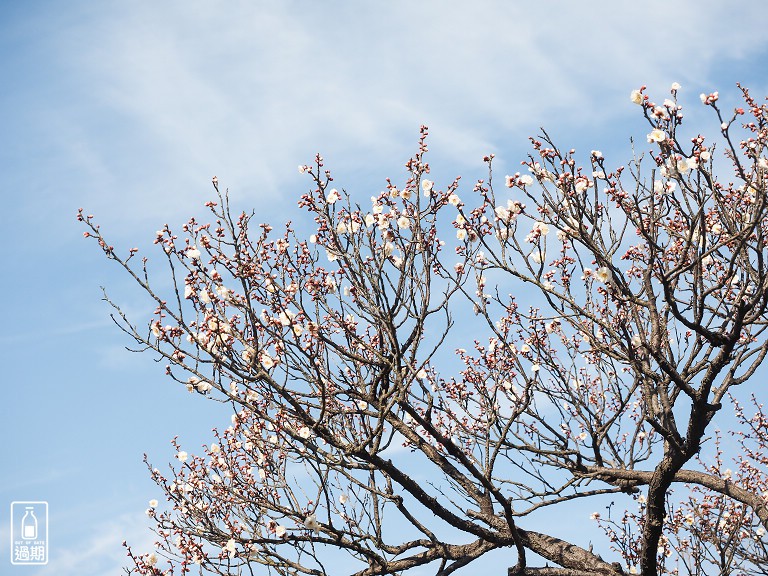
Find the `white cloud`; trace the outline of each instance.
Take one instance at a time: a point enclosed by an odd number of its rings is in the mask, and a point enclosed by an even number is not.
[[[92,525],[84,540],[69,543],[66,547],[54,541],[56,536],[54,518],[51,519],[51,547],[49,551],[49,565],[40,568],[35,576],[47,576],[54,573],[58,576],[81,576],[85,574],[119,574],[126,565],[125,549],[121,545],[125,539],[138,554],[154,550],[154,534],[148,530],[147,517],[133,514],[126,514]],[[63,530],[58,534],[64,534]]]
[[[322,150],[332,168],[371,174],[380,181],[412,151],[421,122],[432,125],[431,148],[460,170],[477,166],[482,155],[512,141],[525,148],[524,136],[540,127],[588,124],[635,112],[625,101],[628,90],[644,82],[666,87],[672,81],[706,83],[716,61],[750,55],[741,39],[751,37],[750,50],[760,50],[760,26],[718,2],[663,4],[594,3],[588,11],[578,4],[563,4],[543,15],[540,7],[521,3],[395,2],[353,10],[287,3],[216,6],[196,1],[183,3],[145,3],[103,12],[70,31],[67,57],[88,89],[89,103],[104,122],[76,135],[76,156],[96,178],[130,193],[109,196],[124,216],[146,217],[147,211],[170,213],[206,199],[208,179],[215,174],[242,197],[278,200],[289,207],[307,183],[295,177],[295,166]]]

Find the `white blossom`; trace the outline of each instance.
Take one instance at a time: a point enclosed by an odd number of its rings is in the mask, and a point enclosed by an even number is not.
[[[330,190],[326,197],[326,201],[330,204],[334,204],[336,202],[340,199],[340,196],[337,190],[335,188]]]
[[[234,555],[236,551],[236,545],[235,540],[231,538],[227,542],[223,548],[228,552],[230,556]]]
[[[261,352],[260,361],[263,367],[268,370],[272,368],[276,364],[275,359],[265,352]]]
[[[309,514],[304,521],[304,525],[307,529],[312,530],[315,534],[319,533],[321,527],[314,514]]]
[[[647,136],[647,140],[649,143],[658,142],[663,142],[666,138],[666,134],[662,130],[658,129],[653,129]]]
[[[231,295],[229,289],[222,285],[218,285],[215,290],[219,298],[226,301],[230,299]]]
[[[600,282],[605,283],[609,282],[612,276],[611,270],[607,267],[599,267],[595,273],[596,277]]]
[[[642,104],[643,100],[643,96],[640,90],[635,89],[631,91],[630,96],[631,101],[635,104],[640,105]]]

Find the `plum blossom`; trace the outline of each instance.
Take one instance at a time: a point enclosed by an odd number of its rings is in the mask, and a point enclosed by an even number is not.
[[[651,131],[647,136],[647,142],[652,143],[656,142],[658,143],[662,142],[666,140],[666,134],[661,130],[657,128]]]
[[[309,514],[304,521],[304,526],[315,533],[319,533],[321,526],[317,520],[316,516],[313,514]]]
[[[276,363],[275,359],[266,352],[262,352],[260,356],[260,361],[262,366],[267,370],[268,370],[274,367]]]
[[[609,282],[612,276],[611,270],[607,267],[604,266],[597,269],[595,273],[596,278],[601,282],[605,283]]]
[[[591,186],[591,184],[588,179],[583,177],[579,177],[576,181],[574,185],[574,190],[575,188],[576,193],[582,193]]]
[[[460,203],[460,199],[459,196],[454,193],[451,193],[448,198],[448,201],[451,205],[456,206]]]
[[[534,224],[530,233],[525,238],[526,242],[533,242],[537,240],[540,236],[546,236],[549,232],[549,226],[545,223],[537,220]]]
[[[227,542],[223,548],[225,550],[229,553],[230,556],[233,556],[236,552],[236,545],[235,540],[232,538],[227,541]]]
[[[642,104],[643,100],[643,96],[640,90],[636,89],[631,91],[630,96],[631,101],[635,104],[640,105]]]
[[[286,527],[282,525],[278,525],[275,529],[275,533],[277,537],[282,538],[286,533]]]
[[[188,453],[185,451],[179,451],[176,456],[176,457],[180,462],[184,462],[187,461],[188,457]]]
[[[409,218],[404,215],[397,219],[397,221],[398,227],[402,229],[409,229],[411,226],[411,222]]]
[[[344,505],[348,500],[348,496],[345,494],[343,493],[339,495],[339,500],[340,504]]]
[[[253,347],[247,346],[241,353],[241,359],[248,364],[252,364],[256,356],[256,351]]]
[[[520,177],[520,183],[524,186],[528,186],[532,184],[533,184],[533,178],[529,175],[524,175]]]
[[[424,196],[428,197],[431,196],[434,184],[431,180],[425,179],[421,181],[421,184]]]
[[[337,190],[335,188],[330,190],[326,197],[326,201],[330,204],[334,204],[336,202],[340,199],[340,196]]]
[[[494,211],[498,219],[504,222],[509,221],[510,217],[510,212],[506,207],[502,206],[497,206]]]
[[[149,501],[149,507],[152,508],[157,508],[158,504],[158,500],[154,499],[153,499]]]
[[[186,250],[186,256],[192,260],[197,260],[201,257],[201,253],[197,248],[195,245],[192,246]]]
[[[500,206],[495,207],[494,211],[498,219],[506,223],[514,219],[517,215],[521,213],[524,207],[525,206],[518,201],[509,199],[506,206]]]
[[[222,285],[218,285],[215,290],[218,297],[222,300],[227,301],[231,298],[231,294],[228,288]]]

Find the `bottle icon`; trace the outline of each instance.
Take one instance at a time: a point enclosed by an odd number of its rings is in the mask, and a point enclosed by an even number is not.
[[[22,538],[25,540],[33,540],[37,538],[38,530],[38,524],[37,519],[34,513],[34,507],[25,507],[26,510],[21,522],[22,532]]]

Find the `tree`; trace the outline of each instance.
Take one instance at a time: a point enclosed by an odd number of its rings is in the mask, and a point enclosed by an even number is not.
[[[429,179],[425,126],[402,186],[391,182],[364,207],[336,188],[322,158],[300,168],[314,183],[298,204],[313,216],[317,230],[306,240],[289,224],[277,233],[269,224],[252,225],[253,214],[233,215],[215,177],[217,201],[208,203],[214,223],[186,222],[181,239],[167,226],[156,234],[175,288],[167,297],[155,291],[144,260],[138,265],[135,248],[123,257],[107,242],[91,216],[79,215],[108,258],[122,266],[155,303],[150,326],[137,326],[114,304],[116,321],[132,338],[167,362],[167,375],[193,392],[232,404],[232,424],[196,457],[176,446],[178,463],[167,475],[148,464],[153,479],[164,490],[169,506],[161,511],[154,500],[148,512],[157,524],[157,553],[129,553],[133,572],[144,574],[203,572],[222,574],[285,574],[402,574],[429,563],[438,575],[449,575],[490,551],[509,549],[509,575],[711,573],[768,574],[765,530],[768,525],[767,427],[754,378],[768,350],[767,176],[768,109],[742,90],[746,107],[724,117],[715,92],[700,98],[719,120],[722,151],[699,134],[687,144],[680,134],[683,116],[674,84],[669,99],[654,105],[641,88],[631,94],[650,126],[649,151],[612,172],[600,151],[591,151],[586,168],[577,164],[575,150],[561,151],[547,134],[533,140],[526,173],[507,176],[500,191],[495,186],[492,155],[485,158],[489,175],[465,192],[458,178],[443,189]],[[592,514],[609,538],[603,551],[531,529],[528,519],[590,500],[602,510],[611,499],[607,514]],[[733,437],[716,434],[716,421],[737,422]],[[730,164],[733,183],[720,179],[718,163]],[[351,568],[339,564],[339,551],[345,552]],[[167,558],[169,568],[158,567],[158,555]]]

